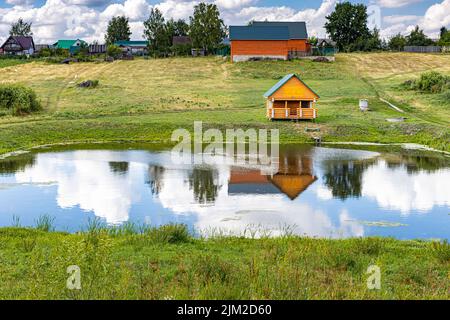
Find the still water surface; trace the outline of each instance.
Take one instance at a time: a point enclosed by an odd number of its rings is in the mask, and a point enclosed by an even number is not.
[[[174,163],[168,151],[124,149],[120,150],[91,149],[42,151],[0,161],[0,226],[10,226],[19,216],[21,226],[33,226],[37,218],[45,213],[55,217],[55,229],[73,232],[84,228],[90,219],[97,217],[109,224],[116,225],[131,222],[156,226],[171,223],[184,223],[194,230],[209,233],[217,232],[239,234],[248,229],[254,229],[275,236],[287,231],[300,235],[335,238],[376,236],[392,236],[400,239],[429,238],[450,239],[450,164],[445,158],[434,156],[421,156],[404,154],[304,146],[293,146],[280,149],[280,165],[277,173],[268,175],[258,166],[225,164],[221,163],[206,165],[182,165]]]

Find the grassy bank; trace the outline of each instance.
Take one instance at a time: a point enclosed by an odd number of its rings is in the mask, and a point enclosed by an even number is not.
[[[168,141],[173,130],[182,127],[192,130],[194,120],[202,120],[206,127],[225,128],[280,128],[282,142],[308,142],[319,133],[305,133],[305,127],[319,127],[323,141],[359,141],[388,143],[409,142],[424,144],[438,149],[450,151],[448,123],[449,101],[444,101],[436,107],[436,98],[402,91],[399,86],[403,80],[396,76],[417,77],[422,71],[437,70],[448,74],[448,56],[432,55],[391,54],[366,54],[338,55],[336,63],[316,63],[308,61],[274,62],[253,62],[233,64],[216,57],[197,58],[176,58],[152,60],[117,61],[113,63],[80,63],[68,65],[50,64],[34,62],[12,67],[2,68],[2,83],[19,83],[32,87],[37,93],[44,105],[44,111],[27,117],[0,116],[0,153],[50,143],[126,140],[153,141]],[[265,117],[263,93],[286,74],[297,73],[322,97],[319,103],[319,120],[315,123],[269,122]],[[408,120],[403,123],[389,123],[385,119],[403,116],[378,99],[382,95],[408,110]],[[100,86],[95,89],[78,89],[77,84],[84,80],[100,80]],[[358,108],[358,101],[362,98],[370,99],[371,112],[361,113]],[[376,60],[377,64],[367,63],[372,59]],[[390,61],[395,58],[395,67]]]
[[[7,299],[439,299],[449,299],[450,246],[418,241],[399,241],[391,239],[378,239],[322,240],[287,236],[275,239],[213,238],[208,240],[191,237],[183,226],[167,226],[157,229],[148,228],[139,232],[129,225],[119,229],[109,230],[94,227],[84,233],[70,234],[43,231],[42,224],[39,229],[5,228],[0,229],[0,299]],[[81,268],[81,290],[70,290],[66,289],[67,267],[75,264]],[[374,264],[381,268],[381,290],[367,290],[367,268]]]

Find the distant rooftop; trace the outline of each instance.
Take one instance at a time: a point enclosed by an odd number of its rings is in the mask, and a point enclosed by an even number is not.
[[[308,39],[307,27],[305,22],[291,22],[271,21],[255,21],[250,25],[254,26],[277,27],[288,27],[289,31],[289,38],[292,39]]]
[[[131,40],[129,41],[123,40],[119,41],[114,42],[114,45],[119,46],[146,46],[148,45],[148,41],[136,40]]]
[[[293,40],[308,39],[308,36],[305,22],[262,22],[256,21],[247,26],[230,26],[230,40]]]
[[[230,26],[230,40],[289,40],[289,29],[286,27],[248,26]]]

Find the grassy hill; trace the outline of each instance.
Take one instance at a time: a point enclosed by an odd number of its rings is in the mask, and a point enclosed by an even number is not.
[[[322,97],[318,104],[319,118],[315,126],[319,126],[324,141],[357,141],[390,143],[399,142],[421,143],[443,150],[450,150],[449,114],[450,102],[437,95],[426,95],[402,90],[399,85],[406,79],[417,77],[424,71],[435,70],[450,74],[448,55],[429,55],[381,53],[377,54],[352,54],[338,55],[336,63],[316,63],[309,61],[271,62],[252,62],[233,64],[216,57],[196,58],[176,58],[152,60],[117,61],[113,63],[83,63],[64,65],[35,62],[3,68],[0,83],[20,83],[32,87],[38,94],[44,106],[44,112],[26,117],[0,116],[0,153],[36,145],[74,141],[78,142],[123,140],[158,141],[170,139],[172,130],[180,127],[192,129],[194,120],[203,120],[208,127],[224,129],[230,127],[280,128],[282,141],[309,142],[312,138],[303,130],[307,126],[311,127],[313,123],[269,122],[265,117],[263,93],[287,73],[297,73]],[[378,99],[383,97],[407,111],[408,120],[403,123],[388,123],[386,119],[402,115]],[[94,89],[77,88],[78,83],[87,79],[100,81],[100,85]],[[372,112],[360,113],[357,102],[362,98],[369,99]]]

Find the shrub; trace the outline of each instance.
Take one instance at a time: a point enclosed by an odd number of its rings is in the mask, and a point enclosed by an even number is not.
[[[0,85],[0,110],[3,109],[9,110],[12,114],[17,115],[25,114],[40,110],[42,109],[40,102],[38,101],[35,93],[32,89],[19,85]]]
[[[85,88],[96,88],[99,84],[99,80],[86,80],[88,81],[84,81],[78,84],[78,87]]]
[[[122,51],[121,48],[115,45],[109,45],[107,48],[107,56],[114,58],[118,58],[122,55]]]
[[[170,225],[165,225],[158,228],[150,232],[156,242],[161,243],[175,244],[180,243],[185,243],[190,241],[190,235],[187,226],[182,224],[168,224]]]
[[[443,262],[450,262],[450,243],[446,240],[442,241],[444,242],[436,241],[431,243],[431,249],[434,256],[438,259]]]
[[[419,79],[414,81],[410,80],[405,82],[403,86],[408,89],[421,91],[431,93],[440,93],[446,91],[450,86],[450,77],[439,73],[434,71],[428,72],[421,75]]]

